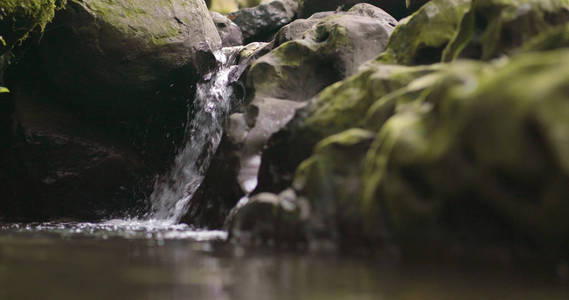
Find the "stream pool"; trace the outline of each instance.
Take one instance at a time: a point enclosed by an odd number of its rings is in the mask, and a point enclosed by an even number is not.
[[[335,254],[279,251],[275,249],[247,249],[223,242],[227,235],[220,231],[192,231],[183,225],[167,226],[152,226],[145,224],[112,222],[101,224],[78,223],[20,224],[0,224],[0,300],[21,299],[223,299],[327,299],[383,299],[388,300],[409,299],[569,299],[569,285],[556,278],[501,270],[470,271],[426,265],[411,267],[381,264],[374,259]]]

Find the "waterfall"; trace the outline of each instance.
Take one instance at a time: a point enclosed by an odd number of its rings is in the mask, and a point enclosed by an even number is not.
[[[173,166],[169,173],[160,180],[155,183],[154,191],[150,197],[151,205],[151,210],[147,215],[147,219],[175,224],[180,221],[187,209],[194,194],[204,179],[205,174],[222,138],[224,122],[231,110],[234,91],[232,86],[239,78],[246,68],[247,64],[236,64],[239,54],[243,47],[228,47],[215,52],[215,56],[218,61],[218,69],[205,76],[205,82],[197,85],[194,106],[196,113],[188,123],[186,127],[187,142],[177,155]]]

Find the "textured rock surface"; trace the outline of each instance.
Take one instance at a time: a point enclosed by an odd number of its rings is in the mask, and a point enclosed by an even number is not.
[[[566,150],[569,131],[563,114],[567,110],[565,90],[569,81],[564,67],[569,61],[568,50],[521,55],[506,63],[457,62],[448,66],[440,65],[428,72],[413,67],[415,80],[385,95],[368,106],[367,116],[358,127],[326,138],[317,145],[312,156],[300,165],[293,184],[300,198],[311,202],[310,228],[349,242],[353,239],[376,245],[400,245],[401,253],[407,256],[439,255],[445,249],[454,249],[456,255],[484,253],[486,247],[500,249],[509,258],[520,258],[530,249],[539,255],[558,257],[565,255],[569,242],[566,238],[569,226],[564,217],[569,209],[567,194]],[[374,85],[364,84],[359,89],[373,89]],[[394,71],[391,76],[396,83],[400,77]],[[393,108],[384,104],[393,101]],[[432,247],[424,247],[428,240]],[[385,66],[376,65],[378,71]],[[337,116],[348,114],[340,111]]]
[[[227,226],[231,228],[230,233],[230,239],[235,242],[243,244],[277,244],[281,243],[286,244],[304,242],[303,229],[303,222],[308,214],[308,207],[296,199],[296,195],[291,189],[278,195],[267,193],[259,194],[250,199],[245,200],[236,207],[234,214],[229,217]]]
[[[272,34],[285,25],[291,22],[297,16],[298,5],[295,0],[276,0],[250,8],[245,8],[230,14],[228,17],[240,27],[243,33],[244,40],[248,42],[270,40]]]
[[[471,4],[471,0],[432,0],[412,15],[400,21],[391,38],[386,50],[377,60],[389,64],[397,64],[408,65],[427,64],[440,62],[445,48],[453,38],[457,31],[463,16],[468,10]]]
[[[501,55],[508,54],[513,50],[540,33],[556,25],[563,24],[569,21],[569,0],[545,0],[541,1],[525,0],[483,0],[474,1],[469,11],[462,20],[459,31],[445,51],[443,59],[449,61],[458,58],[470,58],[486,60],[495,58]]]
[[[46,58],[46,71],[58,87],[78,93],[85,91],[90,94],[100,91],[104,93],[115,91],[151,93],[173,72],[182,69],[190,75],[198,76],[213,67],[214,59],[211,53],[222,45],[215,26],[203,1],[194,0],[190,1],[155,1],[147,0],[134,2],[123,0],[110,2],[99,0],[70,1],[65,10],[60,11],[51,31],[43,37],[42,45],[42,53]]]
[[[242,45],[243,43],[243,36],[240,28],[228,18],[216,12],[210,12],[214,23],[215,24],[221,39],[223,47],[228,47]]]
[[[18,64],[6,71],[6,84],[12,92],[9,97],[15,108],[14,121],[18,125],[11,128],[14,140],[7,153],[4,171],[8,174],[15,174],[0,188],[6,191],[1,210],[11,210],[10,217],[38,220],[60,217],[92,219],[137,207],[139,201],[152,187],[152,178],[168,167],[181,140],[188,115],[187,107],[193,97],[193,84],[216,64],[212,51],[222,46],[219,36],[203,1],[112,1],[86,0],[69,2],[65,10],[60,10],[41,38],[40,43],[30,43],[24,53],[18,53]]]

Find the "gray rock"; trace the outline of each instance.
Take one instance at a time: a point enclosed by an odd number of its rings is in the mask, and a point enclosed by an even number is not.
[[[239,26],[243,32],[243,36],[246,42],[269,40],[271,35],[283,26],[291,22],[297,16],[298,3],[294,0],[277,0],[268,3],[262,4],[258,6],[250,8],[246,8],[230,14],[229,18]]]
[[[305,242],[304,223],[309,214],[309,206],[304,202],[298,200],[293,190],[287,190],[277,195],[269,193],[264,193],[256,195],[250,199],[243,199],[236,207],[229,218],[226,225],[230,233],[230,240],[243,244],[293,244]]]
[[[99,0],[80,0],[69,2],[65,10],[61,10],[41,42],[41,55],[46,58],[45,65],[48,75],[58,87],[73,93],[90,95],[97,93],[105,97],[119,90],[123,92],[153,93],[160,84],[172,77],[172,73],[182,69],[193,78],[197,78],[214,67],[215,61],[211,52],[221,47],[221,40],[204,2],[200,0],[175,0],[166,2],[150,0],[137,1],[135,7],[131,1],[121,0],[111,2]]]
[[[210,12],[215,25],[221,38],[223,47],[237,46],[243,44],[243,36],[240,28],[228,18],[221,14],[216,12]]]

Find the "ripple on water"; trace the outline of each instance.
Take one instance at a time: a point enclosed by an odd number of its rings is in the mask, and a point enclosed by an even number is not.
[[[99,239],[117,238],[136,239],[163,240],[190,240],[203,242],[206,241],[222,241],[226,240],[228,235],[226,231],[196,229],[184,224],[176,224],[161,220],[116,219],[96,223],[84,222],[61,222],[0,224],[0,231],[13,233],[30,234],[37,233],[54,234],[65,238],[84,237]]]

